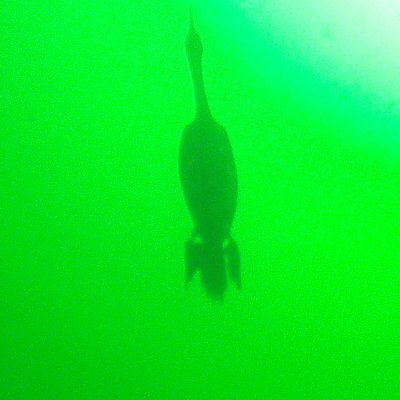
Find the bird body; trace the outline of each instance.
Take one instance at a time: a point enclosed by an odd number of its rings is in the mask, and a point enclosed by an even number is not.
[[[197,270],[200,270],[203,284],[207,292],[212,298],[222,300],[227,284],[226,268],[232,280],[240,287],[239,254],[236,244],[232,238],[230,232],[236,209],[238,185],[236,167],[232,150],[228,135],[225,129],[215,120],[210,111],[204,87],[202,68],[202,46],[200,38],[194,29],[193,18],[191,14],[191,23],[186,45],[188,58],[192,74],[196,104],[196,117],[184,130],[180,146],[179,161],[180,177],[186,201],[194,223],[194,229],[191,237],[186,244],[186,282],[190,281]]]

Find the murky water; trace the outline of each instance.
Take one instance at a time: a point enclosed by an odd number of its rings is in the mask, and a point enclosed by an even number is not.
[[[397,86],[370,58],[368,51],[359,53],[371,62],[362,70],[354,57],[348,70],[343,56],[338,73],[329,61],[348,39],[334,19],[307,33],[307,50],[296,42],[290,50],[288,26],[266,9],[271,27],[264,26],[248,2],[236,9],[233,2],[198,2],[198,27],[203,39],[205,84],[214,116],[227,128],[235,155],[239,180],[239,202],[232,231],[242,252],[242,291],[230,284],[223,305],[207,299],[197,278],[184,289],[184,245],[192,226],[179,182],[177,155],[182,129],[193,119],[193,93],[184,47],[188,23],[187,5],[177,1],[83,1],[63,2],[4,2],[0,7],[0,103],[1,140],[0,145],[1,202],[0,209],[1,324],[0,399],[358,399],[396,399],[399,393],[400,241],[399,237],[400,191]],[[387,56],[385,71],[392,71],[396,58]],[[313,53],[313,43],[324,52]]]

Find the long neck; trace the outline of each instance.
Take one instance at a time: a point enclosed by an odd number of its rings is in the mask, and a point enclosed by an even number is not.
[[[196,111],[197,115],[211,115],[207,98],[204,85],[203,73],[202,62],[201,57],[196,63],[191,59],[190,65],[192,76],[194,88],[194,93],[196,105]]]

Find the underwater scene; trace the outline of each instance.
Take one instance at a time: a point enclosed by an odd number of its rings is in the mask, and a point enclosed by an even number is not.
[[[260,0],[113,0],[29,1],[19,0],[0,3],[0,295],[0,400],[148,399],[393,400],[400,398],[400,6],[395,0],[366,1]]]

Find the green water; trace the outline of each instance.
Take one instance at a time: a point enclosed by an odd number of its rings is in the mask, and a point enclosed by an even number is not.
[[[0,399],[272,399],[276,400],[397,399],[400,394],[400,260],[399,109],[396,74],[395,39],[379,55],[360,48],[366,20],[353,18],[355,37],[347,37],[350,25],[340,27],[340,13],[326,25],[318,26],[318,9],[312,17],[315,30],[303,35],[299,8],[311,3],[304,0],[295,5],[273,1],[259,13],[260,2],[197,1],[198,26],[204,42],[205,81],[213,113],[229,132],[237,163],[240,191],[233,233],[241,250],[243,291],[230,287],[223,305],[208,300],[197,280],[185,291],[183,246],[192,228],[178,179],[177,154],[182,129],[193,117],[192,85],[184,51],[184,41],[188,25],[187,4],[179,1],[109,0],[99,2],[86,0],[65,2],[2,2],[0,6],[0,188],[0,317]],[[398,38],[397,31],[384,37]]]

